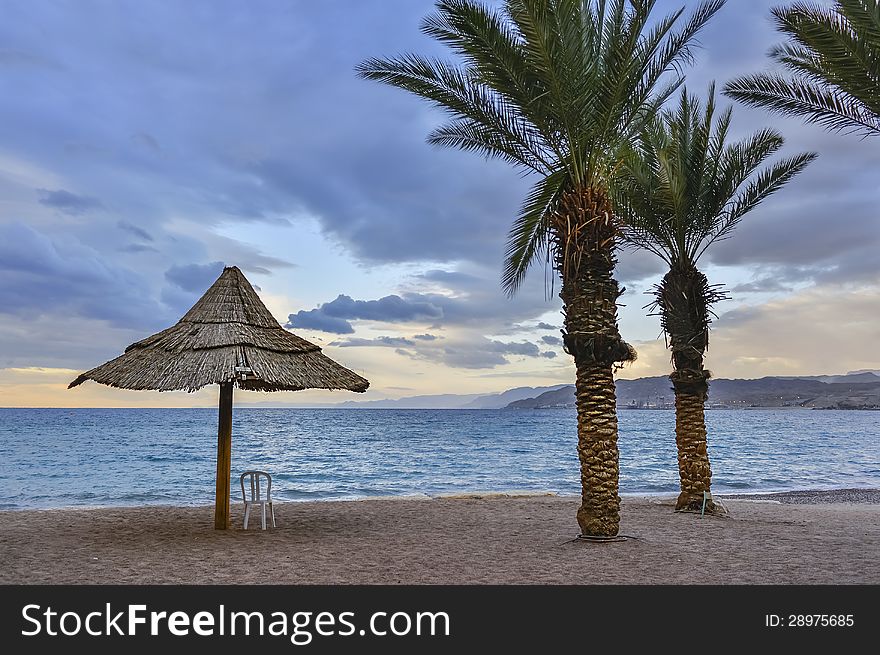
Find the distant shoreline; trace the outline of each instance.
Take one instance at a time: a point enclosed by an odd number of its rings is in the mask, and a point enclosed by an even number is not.
[[[714,496],[723,500],[752,500],[773,501],[783,504],[830,504],[839,503],[862,504],[880,504],[880,488],[863,488],[801,489],[774,491],[715,492]],[[404,494],[396,496],[367,496],[348,498],[313,498],[300,500],[276,499],[277,504],[302,505],[312,503],[355,503],[379,501],[389,502],[434,501],[469,499],[518,498],[533,498],[550,497],[574,499],[579,494],[561,494],[551,491],[529,490],[481,490],[452,492],[440,494]],[[0,513],[89,511],[120,510],[170,507],[177,507],[193,509],[214,507],[206,503],[191,505],[176,505],[165,503],[144,503],[120,505],[71,505],[52,507],[21,507],[0,509]],[[636,492],[620,492],[621,499],[648,500],[655,502],[674,501],[676,494],[671,492]]]
[[[264,409],[330,410],[411,411],[451,411],[474,412],[520,411],[575,410],[574,406],[524,408],[496,408],[418,407],[356,407],[340,405],[270,405],[235,403],[233,407],[237,410]],[[0,410],[50,410],[65,411],[88,410],[210,410],[216,412],[215,406],[166,407],[149,406],[103,407],[62,407],[0,406]],[[705,411],[792,410],[815,411],[880,411],[880,407],[824,407],[776,406],[737,406],[710,407],[706,406]],[[674,411],[674,407],[640,407],[618,406],[616,411]]]
[[[844,489],[816,490],[798,490],[768,493],[758,493],[716,494],[723,500],[769,500],[788,505],[791,504],[808,505],[842,503],[851,504],[880,504],[880,489],[872,488],[848,488]]]

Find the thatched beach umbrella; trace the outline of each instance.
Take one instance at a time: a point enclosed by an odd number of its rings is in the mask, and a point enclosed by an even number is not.
[[[68,387],[74,387],[90,379],[113,387],[140,390],[185,390],[191,392],[210,384],[220,384],[215,519],[215,529],[227,529],[229,522],[233,386],[248,390],[271,391],[317,389],[343,389],[364,393],[370,384],[367,380],[323,355],[320,347],[284,330],[269,312],[240,270],[234,267],[227,267],[216,281],[176,325],[129,346],[122,355],[78,376]]]

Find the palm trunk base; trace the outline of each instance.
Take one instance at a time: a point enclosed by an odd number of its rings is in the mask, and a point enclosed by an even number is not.
[[[610,503],[601,508],[594,507],[594,503],[583,502],[577,513],[577,520],[581,530],[581,535],[588,537],[616,537],[619,532],[619,508],[620,500],[618,496],[615,502]]]
[[[702,493],[684,492],[679,493],[675,508],[675,512],[689,512],[719,516],[727,515],[727,511],[719,504],[715,503],[711,493],[707,493],[704,507],[704,497]]]

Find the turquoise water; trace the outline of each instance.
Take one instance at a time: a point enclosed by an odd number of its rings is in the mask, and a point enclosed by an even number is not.
[[[264,409],[235,409],[232,464],[234,486],[240,472],[253,467],[273,473],[275,497],[292,501],[495,490],[579,493],[575,412],[546,410],[527,411]],[[0,509],[149,504],[211,504],[214,493],[217,409],[0,409]],[[880,413],[867,411],[714,411],[707,412],[714,491],[733,492],[860,487],[880,487]],[[620,411],[621,493],[675,492],[678,485],[672,411]],[[240,489],[233,486],[233,498],[240,498]]]

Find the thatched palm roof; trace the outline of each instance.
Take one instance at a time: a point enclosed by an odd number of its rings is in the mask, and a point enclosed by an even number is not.
[[[207,385],[233,381],[242,389],[267,391],[317,389],[344,389],[363,393],[368,387],[368,381],[322,354],[321,348],[285,330],[272,316],[238,267],[227,267],[216,281],[176,325],[128,346],[124,354],[77,377],[68,387],[74,387],[90,379],[110,386],[140,390],[196,390]]]

